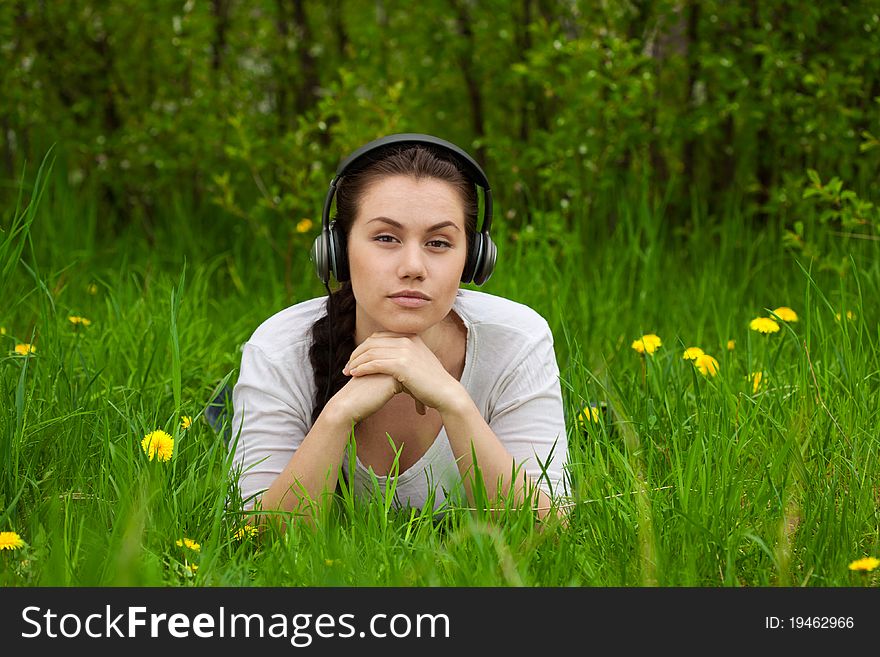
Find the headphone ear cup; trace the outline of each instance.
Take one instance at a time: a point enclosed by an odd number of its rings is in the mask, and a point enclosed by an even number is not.
[[[336,228],[336,223],[334,220],[330,225],[331,265],[335,277],[338,282],[345,282],[349,280],[349,269],[344,236],[339,233]]]
[[[314,265],[316,274],[323,284],[329,283],[329,274],[327,252],[327,243],[325,231],[322,231],[315,239],[312,246],[310,258]]]
[[[480,286],[489,280],[494,271],[497,257],[497,249],[489,234],[481,234],[482,239],[481,242],[482,249],[479,255],[479,260],[475,263],[474,284]]]
[[[482,233],[476,233],[474,237],[474,242],[467,254],[466,261],[461,278],[461,283],[469,283],[473,281],[474,275],[480,256],[482,249]]]

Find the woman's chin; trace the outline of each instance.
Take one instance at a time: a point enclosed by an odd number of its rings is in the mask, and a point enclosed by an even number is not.
[[[410,334],[419,334],[428,329],[436,323],[429,318],[424,316],[405,316],[389,318],[385,321],[383,330],[392,332]]]
[[[404,334],[420,334],[430,327],[423,322],[412,322],[393,322],[386,325],[382,330],[385,331]]]
[[[448,313],[439,314],[438,310],[442,307],[433,300],[428,306],[420,308],[408,308],[392,304],[382,304],[378,307],[372,308],[373,312],[364,312],[362,318],[366,323],[362,326],[367,332],[382,331],[405,334],[419,335],[429,330],[434,326],[443,322],[444,318]]]

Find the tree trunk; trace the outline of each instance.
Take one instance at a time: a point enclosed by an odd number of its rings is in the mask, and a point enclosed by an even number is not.
[[[284,132],[288,123],[288,94],[293,85],[286,56],[290,31],[290,18],[287,14],[285,0],[276,0],[276,8],[277,12],[276,29],[280,38],[279,49],[275,64],[276,96],[276,111],[279,135]]]
[[[522,0],[522,16],[515,34],[515,38],[520,57],[520,62],[525,62],[532,46],[530,29],[531,23],[531,12],[532,0]],[[527,78],[523,80],[520,114],[519,137],[523,145],[529,143],[530,133],[529,103],[531,95],[530,91],[531,83]]]
[[[388,57],[386,40],[380,36],[388,33],[388,15],[384,0],[376,0],[375,7],[376,23],[380,37],[377,46],[379,54],[379,79],[384,80],[388,78]]]
[[[755,216],[761,223],[765,223],[768,219],[766,208],[773,182],[773,173],[770,163],[772,159],[765,154],[772,152],[774,146],[771,142],[771,137],[767,128],[767,120],[761,122],[756,136],[755,147],[755,174],[758,185],[756,201],[757,210]],[[751,0],[751,25],[753,30],[760,30],[762,22],[759,13],[758,0]],[[755,69],[754,79],[758,79],[763,62],[763,55],[756,53],[754,57]],[[729,144],[732,150],[733,144],[732,140]]]
[[[688,69],[687,86],[686,114],[692,117],[695,110],[695,102],[694,92],[700,73],[699,52],[698,54],[699,37],[698,28],[700,16],[700,2],[692,0],[688,4],[687,29],[687,65]],[[688,133],[685,138],[682,155],[684,184],[689,187],[694,185],[696,172],[695,164],[696,154],[696,140],[694,134]]]
[[[297,95],[295,108],[299,117],[314,106],[317,100],[317,94],[320,84],[316,61],[311,52],[314,39],[305,10],[304,0],[294,0],[294,10],[293,14],[297,44],[297,51],[299,66],[302,77]]]
[[[350,40],[348,36],[343,18],[344,14],[344,0],[334,0],[331,11],[334,28],[337,39],[337,51],[341,61],[345,61],[348,57],[348,51]]]
[[[663,138],[653,133],[657,123],[657,112],[664,100],[661,94],[661,85],[663,70],[670,57],[677,56],[685,58],[689,65],[686,98],[686,111],[690,111],[692,104],[693,86],[696,80],[696,70],[691,67],[696,65],[696,30],[698,15],[692,2],[686,14],[683,7],[676,7],[668,14],[658,17],[651,49],[651,55],[654,61],[655,88],[650,120],[649,160],[656,189],[661,189],[667,184],[669,177],[669,167],[668,162],[661,149]]]
[[[472,21],[463,3],[458,0],[449,0],[456,15],[456,23],[459,35],[463,38],[465,46],[460,52],[459,61],[466,86],[471,109],[472,129],[476,138],[480,140],[480,144],[476,150],[476,156],[478,161],[485,165],[486,159],[486,152],[484,143],[485,131],[482,90],[473,65],[475,54],[475,38],[471,27]]]
[[[214,21],[214,30],[211,45],[211,70],[218,74],[222,67],[227,43],[227,32],[230,26],[230,0],[212,0],[212,14]]]

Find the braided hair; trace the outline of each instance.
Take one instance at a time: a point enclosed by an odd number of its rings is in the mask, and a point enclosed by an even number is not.
[[[346,175],[338,182],[336,193],[336,228],[347,242],[360,202],[369,186],[383,177],[405,175],[416,179],[431,178],[448,182],[458,191],[464,203],[467,246],[470,253],[476,233],[478,202],[476,187],[451,157],[426,145],[393,146]],[[327,313],[319,318],[311,327],[312,342],[309,353],[316,386],[314,405],[311,420],[313,425],[328,402],[349,380],[341,371],[355,348],[356,301],[350,281],[344,281],[338,289],[331,293],[333,309],[333,326]],[[327,353],[331,340],[331,330],[333,349],[329,372]]]

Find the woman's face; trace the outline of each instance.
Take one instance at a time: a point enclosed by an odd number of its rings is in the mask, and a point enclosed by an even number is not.
[[[356,339],[358,343],[376,331],[420,334],[445,319],[452,307],[466,260],[467,244],[463,201],[454,187],[445,181],[429,178],[418,180],[409,176],[387,176],[366,187],[348,238],[347,249],[352,287],[357,307]],[[416,291],[428,298],[420,301],[393,296],[406,291]]]

